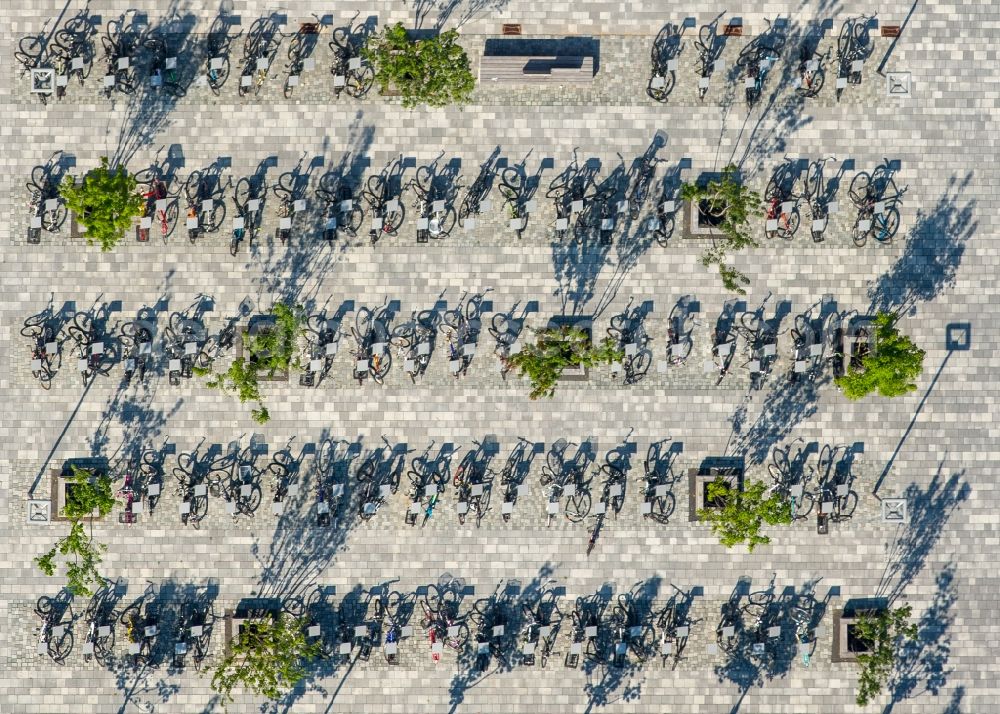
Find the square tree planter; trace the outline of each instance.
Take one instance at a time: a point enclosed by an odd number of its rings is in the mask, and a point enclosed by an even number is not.
[[[70,480],[72,476],[71,465],[90,470],[99,475],[107,474],[107,464],[101,459],[84,459],[68,459],[62,467],[53,467],[50,472],[50,515],[52,520],[65,521],[69,520],[62,514],[68,500],[68,491],[75,486]],[[90,518],[100,519],[98,511],[95,509]]]
[[[591,345],[593,340],[593,318],[588,316],[557,316],[550,319],[546,328],[557,328],[570,327],[582,330],[586,334]],[[563,371],[560,377],[560,381],[585,381],[589,378],[588,369],[587,367],[582,366],[574,368],[568,368]]]
[[[275,324],[274,318],[269,315],[259,315],[250,319],[246,328],[240,331],[240,338],[236,346],[236,358],[252,360],[253,356],[249,354],[249,344],[251,335],[261,331],[265,331]],[[272,381],[287,382],[289,378],[289,369],[275,371],[273,376],[264,370],[258,370],[257,375],[259,381]]]
[[[702,508],[720,507],[724,504],[714,504],[709,501],[708,496],[707,485],[721,476],[731,487],[741,490],[743,482],[743,470],[742,466],[734,464],[733,465],[705,466],[689,469],[689,522],[698,522],[697,511]]]
[[[860,615],[865,612],[874,613],[878,610],[836,610],[833,619],[834,624],[832,662],[856,662],[858,655],[870,652],[870,643],[855,637],[854,627]]]
[[[244,625],[253,620],[258,620],[269,617],[273,619],[277,617],[281,610],[280,603],[269,601],[261,601],[261,603],[252,607],[241,605],[234,609],[225,609],[224,614],[224,651],[228,653],[232,640],[236,638]]]

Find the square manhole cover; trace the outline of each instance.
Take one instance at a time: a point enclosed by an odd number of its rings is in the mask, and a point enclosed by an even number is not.
[[[911,92],[911,73],[907,72],[891,72],[886,74],[887,90],[887,96],[910,96]]]
[[[907,521],[907,501],[903,498],[887,498],[882,501],[882,518],[883,522],[892,523],[902,523]]]
[[[51,500],[29,500],[28,504],[27,519],[29,523],[48,523],[50,519]]]

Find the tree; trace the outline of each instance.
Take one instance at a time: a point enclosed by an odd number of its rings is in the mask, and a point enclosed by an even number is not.
[[[861,669],[856,700],[857,706],[866,706],[873,698],[879,694],[894,665],[897,643],[902,638],[915,640],[918,633],[916,624],[907,622],[913,611],[909,604],[893,610],[889,609],[873,612],[869,611],[861,613],[853,625],[854,637],[868,645],[868,651],[857,656],[857,661]]]
[[[245,356],[232,362],[226,372],[211,377],[207,385],[228,392],[235,392],[241,403],[256,401],[259,405],[251,411],[252,418],[258,423],[263,424],[269,420],[269,412],[263,404],[259,384],[259,375],[264,372],[269,378],[282,371],[299,366],[296,356],[296,341],[305,318],[300,305],[291,306],[282,302],[277,302],[270,312],[275,322],[251,334],[247,333],[245,339]],[[211,369],[200,372],[211,375]]]
[[[438,107],[468,101],[475,86],[475,81],[466,52],[457,42],[458,34],[454,29],[423,40],[410,40],[403,24],[397,23],[368,39],[361,51],[362,55],[375,69],[375,77],[382,93],[386,93],[391,85],[401,92],[403,107],[411,108],[421,104]]]
[[[738,170],[735,164],[724,166],[721,179],[713,179],[703,185],[687,182],[683,183],[680,192],[682,199],[690,202],[693,211],[700,211],[719,221],[715,227],[724,234],[726,241],[720,245],[714,245],[702,254],[701,261],[706,268],[716,265],[725,288],[742,295],[747,293],[743,288],[750,283],[747,276],[726,263],[726,253],[758,245],[750,233],[749,224],[751,218],[764,215],[759,194],[742,184],[738,179]]]
[[[102,251],[110,251],[120,240],[135,218],[141,214],[144,202],[136,190],[136,181],[122,165],[111,169],[107,157],[101,157],[101,165],[87,172],[79,183],[71,174],[65,177],[58,189],[68,208],[76,214],[77,221],[86,228],[86,237],[89,245],[100,244]]]
[[[321,646],[319,641],[309,642],[305,635],[306,622],[302,619],[293,618],[280,612],[277,616],[256,618],[244,622],[238,634],[230,643],[228,652],[213,672],[211,687],[229,701],[233,700],[231,692],[238,685],[242,685],[254,693],[274,700],[293,687],[306,676],[305,664],[320,654]]]
[[[718,508],[702,508],[697,511],[698,520],[710,523],[714,532],[720,537],[720,542],[727,547],[746,542],[748,551],[752,553],[756,546],[770,544],[770,538],[759,533],[763,522],[770,525],[789,524],[793,521],[790,502],[775,492],[765,498],[766,485],[762,482],[755,482],[748,488],[742,491],[733,487],[721,476],[706,485],[709,500],[723,505]]]
[[[535,399],[543,396],[552,397],[554,393],[554,385],[566,368],[575,367],[590,367],[623,359],[624,353],[616,347],[614,340],[606,338],[597,346],[592,346],[590,336],[581,329],[564,326],[534,331],[537,337],[535,345],[525,345],[522,351],[508,358],[512,366],[517,368],[522,376],[528,376],[532,386],[530,398]]]
[[[88,596],[92,594],[91,585],[100,585],[102,580],[97,568],[101,561],[100,554],[106,550],[106,546],[95,542],[92,537],[87,536],[81,521],[85,518],[92,518],[95,510],[100,518],[110,513],[116,502],[111,490],[111,479],[105,474],[97,474],[90,470],[71,466],[71,479],[67,486],[67,502],[61,514],[71,521],[71,532],[61,539],[45,554],[34,559],[41,572],[49,576],[54,575],[56,568],[55,555],[72,556],[73,560],[67,562],[67,588],[75,596]]]
[[[873,349],[862,358],[862,367],[859,371],[850,365],[846,374],[834,380],[848,399],[857,400],[874,391],[884,397],[900,396],[916,389],[915,379],[922,373],[925,351],[917,347],[908,336],[901,335],[895,327],[897,316],[893,313],[878,312],[873,321],[875,328],[875,341]]]

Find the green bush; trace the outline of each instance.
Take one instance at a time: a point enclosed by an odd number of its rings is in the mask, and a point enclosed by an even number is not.
[[[536,343],[523,346],[522,351],[509,357],[510,364],[519,370],[521,376],[527,376],[532,386],[531,399],[553,396],[556,382],[567,367],[590,367],[623,359],[624,353],[616,347],[615,341],[607,337],[595,347],[586,332],[580,329],[564,326],[535,331]]]
[[[136,180],[121,166],[111,169],[107,157],[101,157],[101,165],[89,171],[79,182],[71,175],[66,176],[60,185],[59,191],[69,210],[73,211],[78,222],[86,228],[86,238],[89,245],[100,244],[102,251],[109,251],[119,242],[134,220],[142,212],[143,198],[136,192]]]
[[[263,371],[271,378],[277,373],[299,365],[296,355],[297,338],[301,332],[305,317],[301,307],[278,302],[273,307],[270,314],[274,319],[274,323],[245,337],[244,357],[233,361],[225,372],[214,376],[207,382],[208,386],[236,394],[241,403],[257,401],[259,406],[251,411],[251,415],[255,422],[263,424],[269,420],[269,412],[262,402],[259,381],[259,376]]]
[[[116,502],[112,493],[110,477],[71,465],[71,477],[67,491],[67,501],[62,513],[71,523],[70,533],[61,539],[46,553],[34,559],[41,572],[51,577],[56,571],[56,555],[73,558],[66,563],[67,575],[67,589],[78,597],[92,594],[91,585],[100,585],[102,579],[97,569],[106,546],[97,543],[85,533],[82,520],[91,517],[95,510],[101,518],[110,513]]]
[[[280,613],[274,617],[257,618],[244,623],[238,635],[230,642],[228,651],[213,673],[211,687],[228,701],[233,701],[232,691],[238,684],[260,696],[275,700],[298,684],[306,675],[305,665],[321,653],[319,641],[310,643],[305,636],[306,621]]]
[[[776,493],[765,498],[766,485],[762,482],[755,482],[743,491],[732,487],[724,478],[720,477],[706,485],[709,500],[725,503],[719,508],[702,508],[697,511],[698,520],[710,523],[713,531],[720,537],[721,544],[727,547],[746,542],[748,551],[752,553],[756,546],[770,544],[770,538],[759,533],[764,522],[770,525],[788,524],[792,522],[791,503]]]
[[[922,373],[925,352],[917,347],[908,336],[901,335],[895,327],[897,316],[891,313],[880,312],[874,317],[875,335],[875,348],[862,358],[862,367],[859,371],[849,364],[847,374],[834,380],[848,399],[857,400],[875,391],[881,396],[890,398],[908,393],[916,389],[915,379]]]
[[[458,34],[454,29],[427,39],[411,41],[403,24],[398,23],[388,27],[380,34],[370,37],[362,49],[362,55],[375,71],[375,78],[384,94],[392,85],[401,93],[403,106],[411,108],[423,104],[437,107],[467,102],[475,86],[475,81],[466,52],[457,42]]]
[[[759,194],[743,185],[737,178],[738,169],[733,163],[723,167],[721,178],[708,181],[704,186],[688,182],[682,184],[680,192],[682,199],[691,203],[692,210],[696,215],[700,205],[703,201],[709,214],[721,217],[721,222],[715,227],[726,236],[723,245],[715,245],[704,252],[700,260],[705,267],[716,265],[721,279],[725,288],[742,295],[746,294],[744,287],[749,284],[749,279],[741,272],[726,263],[727,253],[758,245],[751,234],[750,218],[764,216]]]
[[[855,637],[867,643],[869,647],[868,652],[858,655],[857,661],[860,668],[859,681],[856,702],[858,706],[865,706],[880,693],[894,666],[897,643],[902,639],[916,640],[918,632],[916,624],[907,622],[912,613],[912,606],[906,605],[892,610],[885,610],[861,613],[853,625]]]

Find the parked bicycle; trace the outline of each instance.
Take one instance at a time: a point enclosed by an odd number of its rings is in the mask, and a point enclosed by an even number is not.
[[[51,598],[47,596],[42,596],[36,601],[35,612],[42,621],[39,631],[39,638],[37,648],[38,654],[48,655],[55,663],[62,665],[72,650],[74,642],[72,622],[72,615],[68,601],[62,598]],[[65,621],[65,616],[67,612],[71,613],[69,621]]]
[[[215,96],[219,96],[230,74],[230,46],[232,42],[242,36],[242,30],[233,36],[229,35],[229,17],[221,12],[213,22],[206,38],[206,56],[207,70],[205,74],[208,86]]]
[[[837,51],[837,57],[839,69],[836,96],[838,102],[846,85],[856,85],[861,84],[864,62],[870,55],[874,48],[870,33],[870,28],[876,16],[862,16],[851,17],[844,21],[838,38]]]
[[[335,96],[339,97],[340,93],[345,90],[352,98],[363,98],[372,87],[375,77],[374,69],[365,62],[361,56],[361,50],[369,33],[366,24],[354,24],[361,11],[359,10],[345,27],[334,28],[329,46],[333,56],[331,71]]]
[[[666,102],[675,85],[679,56],[683,50],[682,36],[685,29],[668,23],[657,35],[651,49],[651,72],[646,91],[648,96],[658,102]]]
[[[352,353],[354,360],[353,376],[361,384],[368,375],[378,384],[382,384],[391,367],[392,361],[391,352],[388,348],[390,336],[385,319],[385,312],[381,311],[377,314],[367,308],[362,307],[356,313],[352,333],[357,347]]]
[[[383,235],[396,236],[406,214],[398,192],[403,171],[402,157],[392,162],[380,173],[369,177],[362,195],[368,204],[371,221],[369,237],[373,246]]]
[[[328,173],[321,178],[317,192],[317,196],[326,206],[325,214],[326,218],[323,235],[325,240],[332,242],[336,237],[338,231],[343,230],[348,236],[355,237],[361,228],[364,218],[364,212],[361,202],[355,199],[355,193],[347,176],[340,175],[333,173]]]

